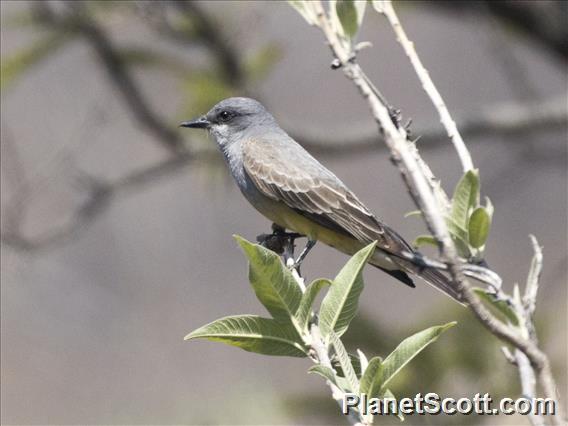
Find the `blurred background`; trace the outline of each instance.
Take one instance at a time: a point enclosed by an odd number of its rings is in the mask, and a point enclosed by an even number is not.
[[[205,112],[216,102],[229,95],[247,95],[261,100],[285,129],[349,185],[374,212],[409,240],[426,231],[420,218],[403,216],[414,208],[396,168],[392,166],[363,100],[341,72],[330,70],[331,55],[321,35],[284,2],[1,1],[1,204],[2,209],[1,298],[1,422],[14,424],[345,424],[320,377],[307,376],[308,360],[266,357],[207,341],[183,342],[185,334],[221,316],[244,313],[265,314],[248,285],[246,263],[231,234],[253,240],[271,225],[248,205],[229,177],[212,141],[200,132],[177,129],[177,123]],[[562,396],[566,398],[567,212],[567,2],[415,2],[396,2],[402,22],[457,122],[480,170],[482,190],[495,204],[494,226],[488,242],[487,261],[503,277],[506,290],[525,282],[532,254],[528,233],[535,234],[544,249],[544,264],[536,320],[541,344],[551,358]],[[460,323],[411,363],[391,388],[400,397],[428,391],[455,398],[488,392],[494,398],[520,396],[517,370],[503,359],[497,339],[485,331],[469,312],[423,283],[412,291],[374,268],[367,268],[359,315],[346,336],[347,348],[385,356],[402,338],[430,326],[454,320]],[[409,118],[421,152],[447,191],[452,191],[461,173],[458,158],[385,19],[368,9],[360,39],[374,44],[359,55],[360,63],[387,98]],[[302,267],[307,279],[335,276],[347,257],[319,244]],[[524,417],[409,416],[406,424],[528,424]],[[398,424],[398,420],[385,418],[379,423]]]

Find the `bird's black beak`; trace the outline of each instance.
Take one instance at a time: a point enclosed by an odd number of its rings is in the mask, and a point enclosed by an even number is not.
[[[205,129],[210,127],[211,123],[207,118],[206,116],[203,116],[196,119],[189,121],[182,122],[179,127],[196,128],[205,128]]]

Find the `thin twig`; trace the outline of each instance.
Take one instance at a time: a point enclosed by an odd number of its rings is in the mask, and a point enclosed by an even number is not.
[[[439,92],[433,83],[426,68],[423,65],[414,48],[414,43],[409,40],[390,1],[384,1],[383,6],[382,13],[386,16],[396,35],[398,40],[409,59],[425,91],[431,100],[439,115],[441,123],[446,129],[448,135],[451,139],[457,152],[461,162],[464,173],[474,168],[471,156],[458,130],[455,122],[452,118]]]

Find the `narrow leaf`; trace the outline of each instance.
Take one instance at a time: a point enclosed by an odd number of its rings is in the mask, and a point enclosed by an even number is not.
[[[479,297],[491,307],[493,311],[501,321],[506,322],[507,320],[516,326],[519,324],[518,318],[513,308],[504,300],[497,299],[493,293],[488,293],[485,289],[476,287],[472,289]]]
[[[483,246],[487,239],[489,232],[491,224],[491,219],[488,213],[484,207],[479,207],[474,210],[471,216],[469,224],[469,242],[471,246],[475,248],[479,248]]]
[[[306,330],[311,316],[314,301],[317,296],[323,287],[331,285],[331,281],[327,279],[318,279],[311,283],[307,288],[305,292],[302,296],[300,304],[295,316],[297,323],[301,330]]]
[[[456,324],[454,321],[441,326],[434,326],[417,333],[401,342],[393,352],[384,360],[375,377],[377,383],[373,383],[372,388],[374,390],[378,389],[377,393],[373,394],[369,394],[369,397],[379,396],[381,391],[398,372],[405,366],[426,347],[437,339],[440,334]]]
[[[357,377],[361,377],[363,371],[362,362],[358,355],[348,353],[349,359]],[[338,377],[345,377],[345,374],[337,357],[333,356],[331,359],[333,369],[335,370]]]
[[[433,236],[429,235],[421,235],[417,237],[416,237],[413,243],[413,246],[417,248],[422,246],[429,245],[436,247],[438,246],[436,239]]]
[[[345,35],[351,39],[353,39],[356,34],[358,30],[358,26],[357,11],[353,0],[337,0],[335,7],[337,15],[343,29]]]
[[[293,276],[289,269],[285,267],[280,258],[277,254],[257,244],[254,244],[236,235],[235,238],[245,253],[249,260],[249,279],[257,297],[275,319],[280,322],[297,324],[294,317],[302,298],[302,293]],[[301,328],[297,331],[301,332]]]
[[[348,390],[354,393],[359,393],[359,383],[353,366],[350,360],[350,358],[344,346],[339,337],[335,332],[331,332],[330,337],[330,341],[334,348],[336,357],[339,361],[345,377],[349,385],[349,389],[343,389]]]
[[[390,399],[396,401],[397,401],[396,397],[395,396],[390,389],[384,389],[381,395],[382,400],[386,399]],[[399,419],[402,423],[405,419],[402,413],[398,412],[396,415]]]
[[[477,170],[470,170],[464,174],[456,186],[452,200],[451,216],[456,225],[466,230],[468,229],[468,224],[470,211],[479,205],[479,179]]]
[[[361,374],[367,369],[369,362],[365,354],[359,349],[357,349],[357,353],[359,361]],[[359,377],[360,377],[359,373],[358,376]]]
[[[308,371],[308,373],[314,373],[319,375],[328,380],[335,385],[339,387],[336,375],[333,369],[320,365],[315,365],[311,367],[310,367]]]
[[[468,231],[457,224],[451,216],[447,216],[446,221],[450,235],[456,246],[458,251],[458,254],[462,257],[468,259],[471,257],[471,251],[469,247],[469,238]]]
[[[369,364],[362,377],[360,383],[360,394],[366,393],[369,397],[373,397],[373,395],[379,395],[380,388],[380,384],[378,380],[375,380],[377,376],[382,376],[382,371],[384,367],[382,365],[382,359],[379,357],[373,357],[369,362]]]
[[[305,351],[300,337],[292,326],[279,323],[271,319],[250,315],[240,315],[218,319],[186,335],[185,340],[200,338],[216,341],[242,348],[247,351],[268,355],[274,355],[300,357],[306,357]]]
[[[357,310],[358,302],[359,297],[363,289],[362,269],[375,250],[376,241],[356,253],[347,263],[342,269],[334,280],[332,286],[322,302],[320,312],[320,326],[323,336],[327,337],[333,330],[339,337],[346,331]]]

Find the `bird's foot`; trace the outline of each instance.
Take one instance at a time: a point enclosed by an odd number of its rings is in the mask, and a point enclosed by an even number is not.
[[[282,256],[289,247],[291,247],[293,252],[295,239],[302,237],[304,236],[298,233],[288,232],[283,228],[276,224],[272,224],[272,228],[273,232],[270,234],[262,234],[256,237],[257,243]]]
[[[297,270],[300,274],[300,268],[302,263],[305,259],[308,254],[311,250],[316,244],[317,240],[308,239],[306,245],[296,260],[293,265],[293,268]]]

